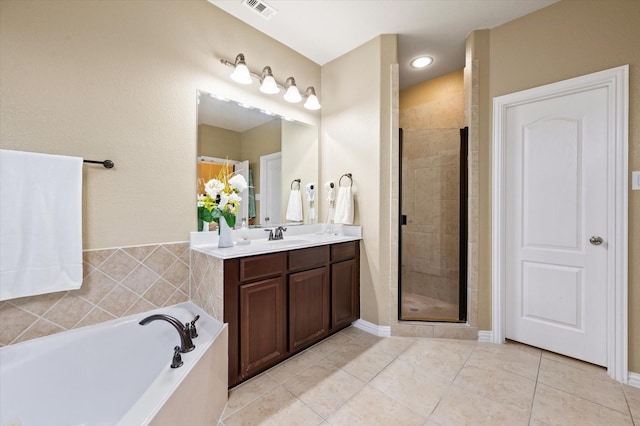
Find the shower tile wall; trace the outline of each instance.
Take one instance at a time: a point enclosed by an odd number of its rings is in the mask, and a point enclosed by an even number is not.
[[[402,284],[402,291],[439,300],[448,304],[457,304],[459,295],[459,166],[460,141],[459,129],[418,130],[406,129],[403,134],[403,202],[402,211],[407,217],[407,225],[403,227]],[[420,312],[421,316],[429,316],[429,312]]]
[[[21,298],[0,302],[0,346],[15,343],[158,308],[184,302],[189,300],[190,251],[188,242],[139,246],[87,251],[83,252],[84,280],[80,290],[60,292]]]

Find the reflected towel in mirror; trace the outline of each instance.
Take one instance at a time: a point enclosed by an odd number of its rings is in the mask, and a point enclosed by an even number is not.
[[[289,199],[286,212],[286,220],[290,221],[301,222],[303,219],[303,214],[302,205],[301,194],[299,189],[292,189],[290,193]]]

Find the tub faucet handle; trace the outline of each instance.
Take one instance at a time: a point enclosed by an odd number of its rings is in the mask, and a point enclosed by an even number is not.
[[[172,358],[171,368],[178,368],[182,366],[183,362],[181,358],[180,350],[181,350],[180,346],[176,346],[174,349],[173,360]]]
[[[191,322],[189,328],[189,334],[191,338],[195,338],[198,337],[196,326],[195,324],[196,322],[200,317],[201,316],[197,315],[196,316]]]

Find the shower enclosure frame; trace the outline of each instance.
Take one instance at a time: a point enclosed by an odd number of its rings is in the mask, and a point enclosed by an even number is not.
[[[407,224],[407,216],[402,213],[403,190],[403,166],[402,162],[403,154],[403,129],[399,127],[399,172],[398,180],[399,184],[398,205],[398,277],[398,320],[405,321],[438,322],[463,323],[467,322],[467,292],[468,250],[468,135],[469,131],[468,126],[460,129],[460,172],[459,217],[459,297],[458,320],[452,320],[404,319],[402,313],[402,245],[402,227]]]

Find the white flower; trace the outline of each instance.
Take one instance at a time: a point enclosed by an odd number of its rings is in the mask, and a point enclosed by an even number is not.
[[[203,207],[205,206],[205,202],[206,196],[204,195],[198,195],[197,200],[197,207]]]
[[[244,191],[248,187],[247,183],[245,179],[242,175],[236,174],[230,178],[229,181],[229,185],[234,189],[240,192]]]
[[[212,198],[215,199],[218,194],[222,191],[224,190],[224,184],[218,180],[216,179],[211,179],[206,183],[204,188],[206,193]]]
[[[229,195],[223,192],[222,192],[218,195],[220,195],[220,201],[217,207],[221,210],[223,210],[227,204],[229,200]]]
[[[231,193],[228,198],[228,202],[233,203],[238,203],[243,199],[236,193]]]

